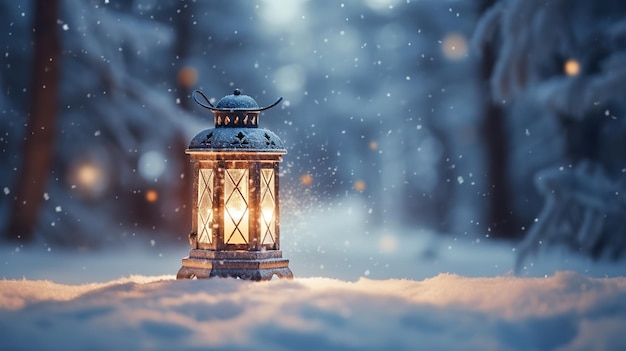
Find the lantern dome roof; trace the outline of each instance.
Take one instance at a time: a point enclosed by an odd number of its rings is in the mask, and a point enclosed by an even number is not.
[[[225,96],[218,101],[213,110],[241,110],[252,111],[260,109],[258,104],[254,99],[247,95],[243,95],[239,89],[235,89],[233,94]]]

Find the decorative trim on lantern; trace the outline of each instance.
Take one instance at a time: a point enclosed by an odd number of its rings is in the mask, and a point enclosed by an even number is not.
[[[206,151],[199,150],[187,149],[186,154],[190,155],[192,161],[197,162],[195,161],[201,162],[206,161],[210,162],[226,160],[226,161],[230,161],[236,158],[237,160],[246,162],[251,161],[265,162],[282,161],[282,156],[286,153],[281,151],[273,152],[246,152],[245,154],[238,150],[223,150],[219,152],[215,152],[214,154],[207,155]]]
[[[214,122],[216,128],[258,128],[258,112],[239,112],[227,111],[229,112],[214,111]]]
[[[251,152],[280,152],[285,153],[286,151],[283,143],[278,136],[269,130],[258,128],[213,128],[202,131],[193,138],[189,146],[188,150],[211,150],[215,151],[224,150],[235,150]]]

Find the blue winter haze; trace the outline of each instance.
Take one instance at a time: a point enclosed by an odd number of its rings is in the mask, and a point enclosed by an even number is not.
[[[238,88],[265,107],[283,96],[281,104],[261,114],[261,125],[275,132],[289,149],[281,166],[281,227],[287,252],[309,255],[320,245],[313,238],[319,228],[332,231],[333,226],[316,222],[324,212],[355,213],[359,224],[348,228],[337,221],[333,235],[323,236],[325,246],[365,237],[381,240],[381,249],[418,243],[425,257],[437,257],[437,247],[414,238],[429,236],[468,243],[502,242],[517,249],[519,269],[546,247],[562,248],[593,259],[608,261],[622,259],[626,252],[626,99],[626,4],[621,1],[552,0],[458,1],[453,0],[279,1],[60,1],[54,32],[60,43],[59,70],[52,142],[46,144],[27,133],[34,105],[44,103],[33,98],[36,46],[33,32],[37,2],[4,1],[0,2],[0,226],[2,240],[14,247],[32,246],[88,250],[129,244],[185,246],[190,229],[192,174],[185,148],[196,133],[213,125],[212,114],[194,103],[190,93],[199,88],[214,102]],[[52,154],[29,242],[11,230],[9,223],[20,209],[19,180],[26,179],[24,150],[29,142]]]

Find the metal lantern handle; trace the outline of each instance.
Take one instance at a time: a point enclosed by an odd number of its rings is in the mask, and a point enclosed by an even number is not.
[[[214,107],[213,105],[203,92],[199,90],[195,90],[192,94],[192,97],[196,103],[205,108],[208,109],[212,110]],[[207,105],[200,101],[199,100],[197,96],[198,94],[209,104]]]
[[[192,97],[197,104],[207,109],[212,110],[219,110],[221,109],[216,109],[214,106],[202,91],[198,90],[196,90],[192,93]],[[280,103],[283,99],[283,97],[279,97],[274,103],[265,107],[257,109],[251,110],[249,111],[263,111],[271,108],[275,106]],[[198,94],[204,101],[204,102],[199,99]]]
[[[277,101],[270,105],[266,107],[260,108],[259,111],[263,111],[273,107],[280,103],[283,99],[283,97],[279,97]]]

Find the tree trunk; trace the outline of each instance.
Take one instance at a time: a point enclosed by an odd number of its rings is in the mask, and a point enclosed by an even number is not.
[[[520,234],[516,229],[516,219],[512,211],[513,207],[511,194],[508,182],[508,154],[507,131],[504,111],[501,104],[494,102],[492,98],[492,90],[489,83],[492,75],[496,60],[496,53],[493,45],[488,45],[483,48],[480,66],[480,78],[484,87],[485,96],[484,109],[485,116],[482,131],[486,146],[488,187],[489,200],[487,218],[488,224],[491,229],[491,236],[505,238],[514,238]],[[493,0],[483,0],[479,6],[479,13],[483,13],[497,2]]]
[[[12,207],[8,230],[5,235],[9,240],[26,242],[34,239],[34,231],[51,167],[53,155],[54,129],[57,110],[60,49],[60,41],[57,25],[59,6],[59,0],[34,0],[35,14],[33,26],[34,38],[34,53],[31,92],[31,98],[27,109],[28,113],[26,132],[24,140],[24,147],[21,159],[22,163],[17,182],[15,200]]]
[[[489,204],[488,223],[491,229],[491,235],[495,237],[508,238],[513,238],[519,236],[519,232],[515,231],[515,218],[512,212],[512,205],[511,196],[507,180],[508,176],[508,167],[507,156],[508,144],[506,140],[506,133],[505,116],[501,107],[492,102],[487,104],[485,108],[484,132],[487,154],[487,164]]]

